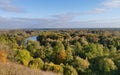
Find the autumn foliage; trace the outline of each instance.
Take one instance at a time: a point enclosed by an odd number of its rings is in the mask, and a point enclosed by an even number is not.
[[[61,50],[57,56],[57,62],[59,63],[63,63],[66,59],[66,55],[67,57],[65,50]]]
[[[43,31],[35,30],[25,30],[17,31],[17,30],[4,33],[0,33],[0,63],[2,64],[7,62],[8,63],[3,65],[9,65],[7,60],[23,65],[32,69],[40,69],[44,71],[50,71],[64,75],[120,75],[120,28],[119,30],[115,29],[105,30],[94,29],[96,30],[89,29],[87,30],[47,30]],[[36,40],[28,40],[29,37],[36,37]],[[1,65],[0,68],[0,72],[5,72],[5,70],[1,69]],[[19,72],[19,70],[15,70],[11,72],[15,71]],[[0,75],[6,75],[4,74],[0,73]],[[18,75],[16,74],[9,74],[12,75]],[[25,75],[31,75],[29,74],[24,74]],[[37,74],[30,74],[32,75],[36,75]],[[21,70],[24,71],[24,70],[25,69]],[[24,75],[22,74],[20,74],[20,75]]]
[[[0,51],[0,61],[4,63],[8,62],[7,61],[7,55],[2,51]]]

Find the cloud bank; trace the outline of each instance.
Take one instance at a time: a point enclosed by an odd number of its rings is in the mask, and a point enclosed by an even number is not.
[[[120,0],[108,0],[104,2],[103,5],[109,8],[120,8]]]
[[[60,15],[59,17],[53,18],[55,17],[49,18],[36,18],[38,19],[32,18],[10,18],[0,17],[0,28],[3,29],[15,29],[30,28],[103,28],[107,27],[109,28],[116,27],[120,27],[120,19],[105,19],[99,20],[101,19],[95,20],[79,21],[72,21],[72,19],[76,18],[74,17],[72,18],[68,20],[69,19],[65,19],[63,20],[62,18],[67,18],[65,17],[67,16],[63,17],[63,15],[61,19]]]

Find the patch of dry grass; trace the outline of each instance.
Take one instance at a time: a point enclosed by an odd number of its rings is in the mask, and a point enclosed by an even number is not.
[[[27,67],[22,66],[14,63],[8,63],[6,64],[0,63],[0,75],[58,75],[51,72],[46,72],[39,70],[35,69],[31,69]]]

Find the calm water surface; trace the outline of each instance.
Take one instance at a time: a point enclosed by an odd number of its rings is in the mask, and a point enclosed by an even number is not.
[[[37,36],[32,36],[28,38],[27,37],[26,42],[28,40],[37,41]]]

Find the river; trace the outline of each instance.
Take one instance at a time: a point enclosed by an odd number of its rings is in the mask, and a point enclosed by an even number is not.
[[[28,40],[37,41],[37,36],[32,36],[28,38],[27,37],[26,42]]]

